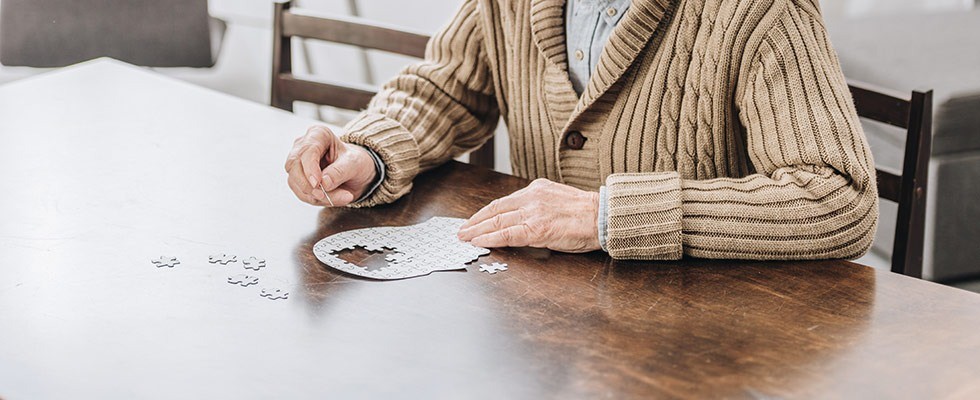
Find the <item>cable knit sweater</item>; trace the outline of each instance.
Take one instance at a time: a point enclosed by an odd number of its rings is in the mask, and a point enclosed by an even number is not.
[[[346,127],[345,141],[370,147],[384,160],[386,176],[379,189],[355,206],[367,206],[394,201],[409,191],[416,174],[477,147],[491,136],[501,114],[509,130],[512,171],[525,178],[541,177],[591,191],[605,184],[607,196],[606,247],[611,257],[623,259],[676,259],[686,255],[710,258],[769,259],[853,258],[862,255],[871,245],[878,215],[874,164],[837,59],[827,37],[816,0],[636,0],[611,35],[585,91],[579,98],[569,83],[564,35],[563,0],[467,0],[453,20],[429,42],[424,62],[407,67],[378,93],[367,109]],[[565,135],[578,131],[586,139],[580,149],[566,145]]]

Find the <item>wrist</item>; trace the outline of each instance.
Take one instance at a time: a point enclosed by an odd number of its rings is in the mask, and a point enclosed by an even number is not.
[[[379,189],[385,178],[385,166],[379,155],[371,148],[361,145],[348,144],[353,148],[352,152],[355,164],[359,171],[365,171],[363,177],[359,177],[358,188],[355,198],[355,203],[359,203],[373,196]]]
[[[358,180],[364,182],[366,187],[377,178],[378,172],[375,167],[374,157],[371,155],[370,150],[363,146],[352,144],[346,144],[354,156],[355,162],[358,173],[358,175],[362,178]]]
[[[600,237],[600,228],[599,219],[601,218],[600,201],[600,193],[596,192],[588,192],[589,198],[590,212],[587,214],[593,217],[590,218],[591,224],[589,224],[589,241],[591,250],[598,250],[602,249]]]

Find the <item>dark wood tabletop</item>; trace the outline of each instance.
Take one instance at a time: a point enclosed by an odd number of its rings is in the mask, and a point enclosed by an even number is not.
[[[494,398],[977,398],[980,394],[980,296],[844,261],[762,263],[741,261],[619,262],[599,253],[576,255],[529,249],[497,249],[477,263],[506,262],[510,269],[491,275],[469,268],[398,281],[371,281],[328,269],[313,257],[312,244],[329,234],[356,228],[416,224],[434,216],[467,217],[489,201],[525,186],[525,180],[453,162],[417,177],[413,192],[394,204],[370,209],[318,209],[293,199],[281,166],[292,140],[313,121],[172,80],[105,59],[0,87],[0,398]],[[225,282],[229,275],[247,272],[239,264],[208,264],[209,254],[224,253],[265,258],[259,285],[241,287]],[[289,290],[290,298],[274,301],[257,295],[267,284]],[[149,260],[162,255],[175,255],[182,262],[174,268],[156,268]],[[356,251],[347,257],[364,264],[380,262],[379,255]]]

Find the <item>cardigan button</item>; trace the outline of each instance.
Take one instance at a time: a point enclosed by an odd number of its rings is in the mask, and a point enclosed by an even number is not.
[[[566,135],[565,139],[565,143],[568,148],[575,150],[579,150],[583,148],[585,143],[586,139],[579,131],[571,131]]]

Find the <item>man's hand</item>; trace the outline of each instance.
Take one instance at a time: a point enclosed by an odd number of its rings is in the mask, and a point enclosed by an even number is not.
[[[461,228],[458,234],[459,239],[480,247],[537,247],[566,252],[586,252],[600,249],[598,237],[597,219],[599,195],[595,192],[588,192],[544,179],[537,179],[525,188],[492,202],[472,216]]]
[[[375,163],[372,157],[365,148],[342,142],[329,128],[322,126],[312,126],[305,135],[294,140],[294,145],[285,163],[285,168],[288,173],[288,185],[300,200],[315,205],[330,205],[319,186],[321,183],[334,206],[344,206],[361,197],[376,177]]]

